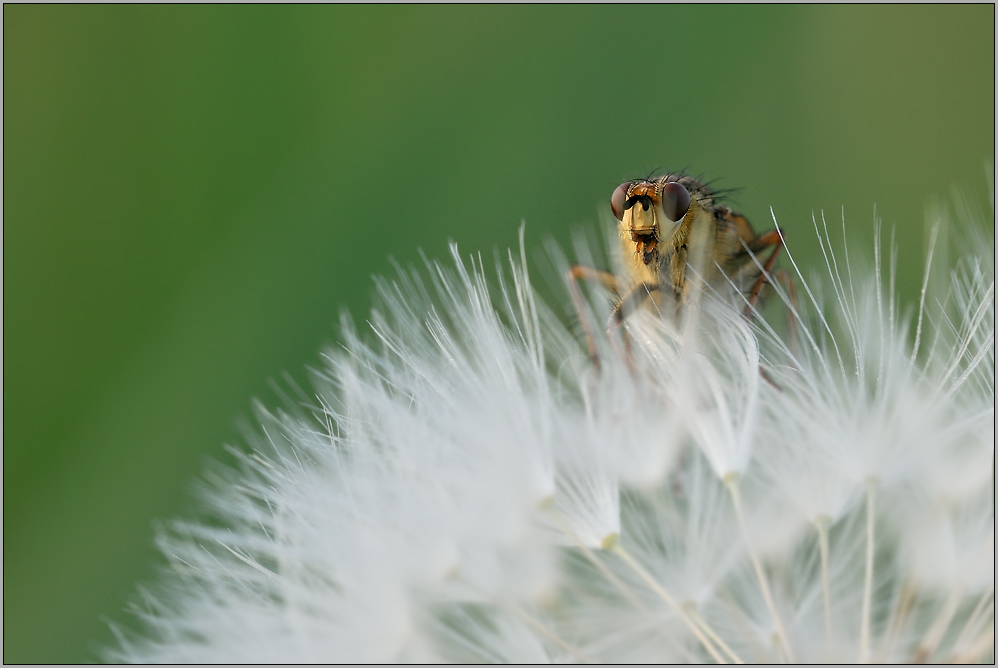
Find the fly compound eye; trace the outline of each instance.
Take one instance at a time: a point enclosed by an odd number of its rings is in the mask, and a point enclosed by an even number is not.
[[[613,193],[611,199],[611,208],[614,215],[618,220],[622,221],[625,209],[624,208],[628,190],[632,182],[625,182],[616,188]]]
[[[661,200],[663,209],[665,214],[671,221],[676,222],[682,219],[688,210],[690,205],[690,195],[686,188],[677,182],[671,182],[664,187],[661,194]]]

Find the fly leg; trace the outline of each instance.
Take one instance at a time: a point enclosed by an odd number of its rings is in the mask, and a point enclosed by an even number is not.
[[[797,357],[799,348],[798,339],[796,285],[794,279],[788,272],[781,270],[775,270],[770,273],[772,280],[782,284],[786,292],[785,300],[786,318],[786,346],[792,356]],[[760,365],[760,376],[778,391],[782,391],[782,387],[773,380]]]
[[[569,290],[580,321],[587,344],[590,358],[597,369],[599,369],[600,361],[592,327],[585,317],[586,309],[585,301],[578,285],[578,280],[590,280],[598,282],[611,291],[618,292],[617,279],[612,273],[580,265],[571,265],[567,275]]]
[[[618,302],[610,316],[607,328],[608,334],[612,335],[613,331],[619,329],[628,315],[632,313],[644,303],[651,295],[655,291],[659,289],[658,284],[643,282],[637,285]],[[636,367],[634,366],[630,340],[625,329],[620,330],[624,345],[624,357],[631,372],[636,374]],[[611,342],[614,340],[611,335]]]
[[[761,235],[748,244],[748,250],[755,254],[769,247],[774,247],[762,268],[762,270],[749,295],[748,302],[744,314],[748,319],[753,313],[764,283],[769,282],[772,268],[784,243],[781,231],[775,229]]]
[[[618,328],[622,325],[625,318],[643,304],[645,300],[649,298],[653,292],[659,289],[658,284],[643,282],[637,285],[621,299],[612,312],[608,325],[608,330],[611,331]]]
[[[797,356],[798,352],[797,299],[795,280],[791,274],[783,270],[777,270],[772,272],[773,279],[784,285],[786,293],[787,345],[792,355]]]
[[[753,256],[771,246],[772,250],[762,267],[762,269],[749,294],[748,301],[743,314],[746,319],[750,319],[754,313],[763,285],[779,279],[786,284],[792,301],[796,292],[791,278],[784,272],[778,272],[779,276],[772,270],[778,255],[784,244],[782,233],[779,229],[774,229],[761,235],[748,244],[747,248]],[[788,328],[791,340],[790,345],[795,346],[796,331],[795,320],[793,314],[794,308],[788,306]],[[759,370],[761,377],[777,390],[782,391],[781,387],[769,377],[764,368],[760,365]]]
[[[781,230],[772,230],[755,239],[747,248],[754,253],[761,251],[769,247],[774,247],[763,266],[762,271],[755,283],[748,299],[748,304],[745,310],[745,317],[750,317],[756,306],[763,284],[777,282],[782,283],[786,292],[787,343],[792,353],[796,354],[798,337],[797,328],[797,309],[796,286],[793,277],[784,270],[772,270],[777,257],[784,244]]]

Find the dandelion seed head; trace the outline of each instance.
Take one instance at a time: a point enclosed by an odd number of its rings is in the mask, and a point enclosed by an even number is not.
[[[870,271],[859,270],[819,228],[826,265],[821,281],[800,274],[797,302],[776,286],[774,302],[784,299],[794,328],[781,329],[762,317],[748,322],[727,297],[704,293],[679,317],[650,310],[635,313],[617,330],[596,329],[597,367],[572,322],[534,294],[522,247],[488,272],[479,256],[431,262],[378,281],[378,306],[362,326],[342,320],[341,347],[325,354],[311,394],[277,412],[258,407],[259,429],[233,454],[235,466],[212,466],[204,476],[202,517],[171,523],[158,538],[169,565],[160,584],[135,602],[141,631],[122,632],[108,660],[163,662],[706,662],[985,660],[993,656],[994,532],[994,262],[979,243],[912,312],[897,305],[880,255]],[[592,285],[578,319],[605,324],[613,300]],[[556,252],[553,263],[563,271],[569,263]]]

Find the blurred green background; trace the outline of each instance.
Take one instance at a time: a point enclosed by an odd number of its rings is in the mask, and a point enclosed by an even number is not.
[[[723,187],[742,187],[730,201],[764,230],[772,205],[799,259],[815,257],[811,211],[827,210],[836,226],[844,206],[854,244],[868,249],[874,210],[898,231],[902,299],[913,299],[920,278],[926,204],[958,185],[986,194],[985,165],[994,162],[994,6],[872,7],[144,7],[4,6],[4,662],[92,661],[137,584],[154,574],[153,523],[191,509],[190,484],[208,458],[221,456],[223,442],[238,442],[237,418],[248,415],[252,396],[277,403],[267,381],[286,371],[304,381],[322,346],[334,341],[341,306],[361,319],[371,302],[371,274],[391,272],[390,255],[405,263],[418,260],[417,247],[444,258],[449,237],[467,252],[514,245],[521,218],[535,247],[550,235],[567,245],[572,226],[595,226],[616,184],[657,167],[705,172]]]

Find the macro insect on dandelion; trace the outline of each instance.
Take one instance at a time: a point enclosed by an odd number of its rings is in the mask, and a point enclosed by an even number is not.
[[[340,348],[327,353],[310,392],[299,388],[281,411],[258,407],[260,427],[235,454],[238,467],[211,469],[204,482],[205,517],[172,523],[158,538],[170,565],[161,582],[134,606],[143,628],[121,632],[107,659],[161,662],[801,662],[994,661],[994,231],[979,229],[985,216],[965,205],[956,219],[973,234],[954,269],[939,278],[927,270],[918,304],[910,308],[894,299],[895,250],[877,226],[870,269],[831,234],[823,215],[814,220],[825,261],[818,274],[799,266],[787,247],[794,282],[774,279],[772,263],[783,241],[778,229],[760,235],[692,178],[669,176],[625,183],[610,197],[619,249],[603,273],[589,245],[577,243],[575,265],[555,247],[550,253],[565,282],[561,304],[547,305],[535,292],[526,262],[526,239],[488,272],[480,254],[434,263],[377,281],[379,303],[362,332],[344,316]],[[790,316],[770,319],[758,302],[763,286]]]
[[[666,308],[673,316],[678,307],[694,298],[697,285],[725,288],[724,282],[741,291],[748,290],[746,313],[754,309],[761,290],[784,242],[779,229],[757,236],[746,218],[718,202],[708,187],[692,177],[671,173],[661,177],[623,182],[611,195],[611,210],[618,221],[623,272],[616,274],[576,264],[569,270],[569,283],[576,308],[583,312],[581,296],[573,283],[575,279],[596,280],[620,297],[611,316],[611,326],[618,326],[629,313],[647,302],[659,310]],[[591,355],[597,360],[593,338],[587,329],[586,336]],[[764,265],[755,262],[756,255],[771,248]]]

